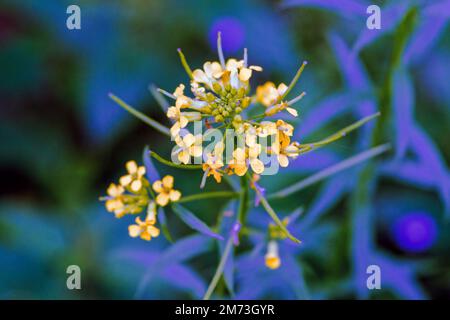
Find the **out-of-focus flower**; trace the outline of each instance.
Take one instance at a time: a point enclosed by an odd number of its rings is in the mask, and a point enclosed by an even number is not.
[[[140,236],[140,238],[144,240],[149,241],[153,238],[158,237],[160,233],[160,230],[154,226],[156,222],[156,206],[154,202],[151,202],[148,207],[146,221],[142,221],[138,216],[135,220],[136,224],[130,225],[128,228],[130,236],[134,238]]]
[[[278,245],[276,241],[270,241],[267,248],[267,252],[265,256],[265,264],[268,268],[273,270],[279,268],[281,264],[281,260],[278,253]]]
[[[149,197],[146,188],[149,184],[148,180],[144,177],[145,171],[145,167],[136,165],[138,164],[134,161],[128,161],[126,164],[128,174],[120,178],[120,184],[111,183],[108,188],[106,197],[101,197],[100,200],[105,201],[106,211],[113,212],[117,218],[120,218],[127,214],[136,214],[141,212],[148,203]]]
[[[174,178],[170,175],[166,175],[162,180],[158,180],[154,182],[152,186],[154,191],[158,193],[156,199],[156,203],[161,206],[166,206],[170,201],[174,202],[179,200],[181,196],[180,191],[173,189],[174,182]]]
[[[146,170],[144,166],[138,166],[136,162],[134,161],[128,161],[126,164],[126,168],[128,172],[128,174],[121,177],[119,181],[121,185],[125,187],[130,186],[130,187],[133,192],[137,192],[142,188],[143,184],[143,177],[145,174]]]
[[[117,185],[113,183],[111,183],[107,190],[107,194],[111,198],[105,202],[106,209],[110,212],[114,212],[118,218],[119,218],[124,211],[124,209],[123,194],[125,190],[121,185]]]

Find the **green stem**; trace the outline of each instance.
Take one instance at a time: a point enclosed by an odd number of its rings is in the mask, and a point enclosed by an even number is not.
[[[109,97],[114,101],[120,106],[133,115],[144,122],[145,123],[158,131],[170,137],[171,136],[169,128],[166,127],[158,122],[135,109],[118,97],[111,93],[109,93]]]
[[[238,197],[241,193],[230,191],[218,191],[216,192],[211,192],[195,194],[182,197],[181,199],[176,202],[181,203],[190,202],[192,201],[208,199],[213,198],[234,198]]]
[[[230,235],[230,237],[227,242],[223,254],[221,258],[218,266],[212,280],[209,285],[207,290],[203,298],[203,300],[209,300],[211,296],[219,281],[225,267],[226,262],[230,253],[233,243],[233,239]]]
[[[180,57],[181,62],[186,72],[192,81],[193,78],[192,71],[190,67],[187,62],[185,57],[181,50],[182,49],[179,49],[177,50]]]
[[[276,224],[286,235],[289,239],[296,243],[301,243],[301,241],[292,235],[284,225],[270,205],[267,200],[258,189],[255,189],[255,191],[258,195],[260,197],[260,201],[263,206],[267,212]]]
[[[202,168],[202,165],[198,164],[200,165],[177,164],[167,160],[163,158],[153,151],[150,150],[149,152],[152,157],[161,163],[171,167],[179,168],[180,169],[197,170]]]
[[[298,70],[295,76],[289,85],[287,89],[280,99],[282,101],[290,92],[296,84],[300,77],[307,63],[308,62],[304,61]]]
[[[242,176],[240,180],[240,184],[241,188],[240,193],[240,200],[237,219],[241,225],[245,224],[247,214],[249,209],[249,205],[248,201],[249,197],[249,187],[248,180],[246,176]]]

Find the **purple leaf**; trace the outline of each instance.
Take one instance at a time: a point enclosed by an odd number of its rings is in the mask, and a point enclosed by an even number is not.
[[[150,150],[148,146],[147,145],[144,149],[143,154],[143,162],[146,169],[146,174],[147,178],[150,182],[154,182],[155,181],[160,180],[160,176],[151,159],[150,154]]]
[[[395,152],[396,159],[400,159],[404,157],[406,153],[410,139],[410,133],[413,126],[414,91],[412,83],[408,73],[405,69],[402,68],[395,71],[394,76],[393,102],[396,136],[396,145]]]
[[[205,235],[221,240],[223,240],[222,236],[214,232],[202,221],[198,218],[191,212],[185,208],[178,204],[175,204],[172,206],[174,211],[183,222],[191,228]]]
[[[407,2],[401,2],[388,5],[385,7],[381,8],[382,15],[381,20],[381,29],[377,29],[373,30],[367,28],[363,28],[356,41],[353,47],[353,52],[356,56],[361,49],[377,40],[382,36],[392,31],[396,27],[403,17],[409,5]]]

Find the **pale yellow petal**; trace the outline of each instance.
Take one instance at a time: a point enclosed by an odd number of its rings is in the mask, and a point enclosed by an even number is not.
[[[252,70],[248,68],[242,68],[240,72],[239,73],[239,79],[244,82],[245,82],[249,80],[252,74]]]
[[[179,123],[180,123],[180,127],[183,128],[187,126],[189,122],[188,118],[184,116],[180,116]]]
[[[178,156],[178,160],[182,163],[184,164],[188,164],[190,160],[190,156],[188,152],[183,150],[179,152]]]
[[[123,186],[127,186],[131,183],[132,179],[132,176],[130,175],[124,175],[126,176],[122,176],[119,180],[120,184]]]
[[[146,171],[146,170],[145,166],[140,166],[138,169],[138,176],[140,176],[140,177],[144,175],[145,175]]]
[[[153,183],[152,187],[155,192],[160,193],[163,191],[163,186],[162,181],[158,180]]]
[[[135,225],[131,225],[128,227],[129,235],[134,238],[140,235],[142,231],[143,230],[139,227],[141,226]]]
[[[195,143],[195,137],[190,133],[188,134],[187,135],[183,137],[183,142],[186,147],[188,147]]]
[[[171,190],[169,193],[169,197],[171,201],[178,201],[180,199],[181,195],[180,191],[176,190]]]
[[[194,145],[195,146],[191,146],[189,150],[190,155],[194,156],[195,157],[200,157],[202,154],[202,146],[198,146]]]
[[[158,195],[156,198],[156,202],[161,206],[165,206],[167,205],[169,201],[169,197],[167,193],[164,192],[159,194]]]
[[[278,157],[278,161],[281,167],[287,167],[289,164],[289,160],[287,156],[283,154],[279,154]]]
[[[129,173],[131,174],[136,173],[138,168],[137,163],[133,160],[126,162],[126,167]]]
[[[142,181],[140,180],[134,180],[131,184],[131,190],[135,192],[138,192],[142,187]]]
[[[164,188],[168,189],[172,189],[173,187],[174,180],[173,176],[169,175],[167,175],[162,179],[162,183],[164,187]]]
[[[251,159],[250,161],[250,165],[252,169],[255,173],[260,174],[264,171],[264,165],[262,161],[258,159]]]
[[[150,237],[153,237],[154,238],[159,236],[160,235],[160,231],[157,227],[153,226],[148,226],[146,231],[148,231],[146,232],[152,236]]]
[[[285,93],[288,88],[284,83],[280,83],[277,89],[279,95],[281,96]]]
[[[298,116],[298,114],[297,110],[293,108],[287,107],[286,110],[292,115],[296,117]]]

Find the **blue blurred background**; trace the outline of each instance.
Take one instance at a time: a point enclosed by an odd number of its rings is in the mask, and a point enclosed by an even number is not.
[[[448,85],[450,46],[450,1],[375,0],[193,1],[102,1],[98,0],[62,1],[5,0],[0,6],[0,63],[2,74],[0,85],[0,298],[50,299],[139,298],[151,299],[202,298],[220,257],[216,242],[191,232],[168,213],[169,225],[176,242],[170,245],[162,236],[150,242],[128,238],[127,227],[131,220],[113,218],[98,200],[109,183],[119,178],[128,159],[140,159],[145,144],[167,155],[170,147],[165,138],[118,107],[107,96],[111,91],[148,115],[167,124],[163,113],[147,88],[151,83],[170,91],[186,79],[175,49],[182,48],[192,67],[200,67],[205,60],[216,59],[216,31],[222,31],[225,55],[240,57],[247,46],[251,63],[265,68],[255,81],[289,82],[303,59],[309,62],[298,88],[307,92],[296,123],[299,141],[317,140],[363,116],[380,109],[384,115],[374,123],[328,147],[301,158],[274,177],[264,177],[261,182],[271,193],[377,144],[390,142],[394,149],[387,155],[336,175],[316,185],[272,204],[284,216],[303,205],[304,213],[290,230],[304,241],[298,248],[287,241],[280,245],[282,268],[271,271],[264,266],[262,239],[257,233],[235,252],[225,280],[220,282],[214,298],[336,299],[421,299],[450,297],[450,187],[449,158],[450,91]],[[199,202],[188,207],[210,225],[218,214],[210,207],[231,209],[236,204]],[[177,187],[187,194],[199,183],[199,176],[158,166],[159,172],[175,174]],[[66,289],[66,266],[76,264],[82,269],[82,291]],[[366,286],[366,268],[373,263],[381,267],[383,289],[370,291]],[[382,8],[381,30],[366,29],[367,7],[374,3]],[[66,7],[77,3],[81,9],[81,30],[66,29]],[[249,219],[256,230],[267,228],[268,218],[260,208],[251,211]],[[221,188],[210,183],[208,189]]]

